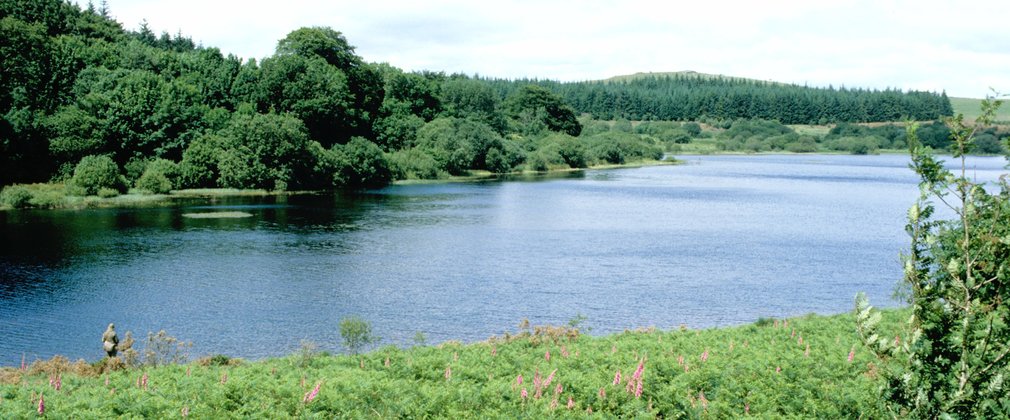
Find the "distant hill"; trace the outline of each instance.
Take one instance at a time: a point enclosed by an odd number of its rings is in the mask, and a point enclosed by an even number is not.
[[[698,72],[690,70],[684,71],[668,72],[639,72],[628,75],[620,75],[601,80],[603,82],[625,82],[653,78],[661,78],[668,77],[672,78],[681,77],[689,77],[704,80],[725,80],[747,82],[754,82],[781,85],[787,85],[789,84],[770,80],[762,80],[750,78]]]

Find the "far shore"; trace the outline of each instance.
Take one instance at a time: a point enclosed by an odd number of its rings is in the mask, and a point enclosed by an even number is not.
[[[203,189],[192,189],[174,190],[167,194],[148,194],[133,190],[126,194],[105,198],[94,196],[81,197],[65,196],[62,205],[57,207],[42,207],[33,209],[67,209],[74,210],[94,208],[172,207],[176,205],[176,199],[212,199],[226,197],[253,197],[319,194],[329,192],[322,190],[300,190],[294,191],[278,190],[218,188],[205,188]],[[638,161],[621,164],[596,165],[585,168],[558,168],[545,171],[522,171],[503,174],[495,174],[488,171],[475,170],[466,175],[435,179],[410,179],[393,181],[390,185],[399,186],[408,185],[477,182],[496,180],[521,180],[548,177],[587,170],[603,170],[679,164],[683,162],[672,159]],[[54,184],[32,184],[28,186],[60,191],[61,186]],[[0,205],[0,211],[13,210],[8,207]]]

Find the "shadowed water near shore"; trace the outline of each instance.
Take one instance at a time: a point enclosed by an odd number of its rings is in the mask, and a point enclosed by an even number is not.
[[[897,254],[907,247],[904,214],[918,192],[905,156],[787,156],[687,156],[685,165],[582,172],[534,181],[404,185],[353,196],[311,195],[194,199],[169,208],[67,210],[0,212],[0,366],[59,354],[92,360],[102,357],[100,334],[113,321],[121,334],[130,329],[141,342],[147,332],[161,330],[194,343],[193,355],[218,353],[251,358],[290,354],[304,338],[339,351],[338,320],[353,314],[369,320],[384,343],[409,345],[419,330],[432,342],[454,339],[469,341],[512,330],[526,316],[536,324],[563,323],[582,313],[595,335],[648,325],[704,327],[752,322],[758,317],[847,312],[857,291],[866,291],[873,302],[886,306],[901,271]],[[1003,172],[1003,158],[973,158],[970,166],[978,180],[991,180]],[[221,212],[252,215],[248,217],[194,218],[186,215]]]

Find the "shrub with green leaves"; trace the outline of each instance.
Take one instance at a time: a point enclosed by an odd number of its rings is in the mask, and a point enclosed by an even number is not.
[[[13,185],[2,188],[4,189],[0,193],[0,203],[11,208],[27,208],[31,206],[31,200],[34,196],[29,189],[22,185]]]
[[[119,196],[120,192],[115,189],[111,188],[104,187],[99,189],[96,195],[101,198],[111,198]]]
[[[337,170],[334,176],[334,184],[339,187],[350,189],[372,189],[384,187],[391,181],[392,177],[388,160],[377,145],[361,137],[355,137],[345,145],[339,146],[334,146],[333,151],[336,155],[338,164]]]
[[[394,179],[437,179],[446,173],[440,171],[438,162],[428,154],[416,148],[395,151],[387,155],[387,159],[390,165],[390,169]]]
[[[119,192],[125,192],[125,179],[120,175],[118,165],[113,161],[111,157],[103,155],[96,156],[86,156],[79,162],[74,171],[74,175],[70,182],[81,189],[85,195],[95,195],[103,188],[113,189]]]
[[[351,354],[358,354],[362,349],[371,344],[378,342],[379,338],[373,334],[371,324],[367,321],[357,316],[351,316],[341,320],[339,325],[340,331],[344,346]]]
[[[147,163],[146,167],[136,183],[136,188],[148,192],[158,194],[166,194],[174,188],[179,175],[179,169],[177,164],[171,161],[164,159],[156,159]]]
[[[891,416],[923,418],[1006,418],[1010,413],[1010,393],[1005,382],[1010,374],[1010,288],[1010,196],[1010,186],[1005,176],[997,183],[998,191],[991,191],[972,181],[964,156],[970,151],[979,126],[990,124],[1000,101],[985,100],[981,117],[972,124],[965,123],[961,115],[949,120],[954,156],[961,168],[953,173],[933,156],[926,144],[919,140],[914,123],[907,131],[913,169],[920,178],[920,197],[908,212],[907,232],[911,238],[910,251],[904,257],[905,273],[902,288],[908,295],[912,313],[905,332],[892,340],[877,325],[880,318],[861,294],[856,301],[857,327],[867,348],[878,356],[887,385],[882,395]],[[950,208],[954,220],[935,220],[935,200]]]

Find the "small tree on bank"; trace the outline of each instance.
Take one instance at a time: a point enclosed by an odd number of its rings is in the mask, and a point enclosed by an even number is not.
[[[976,131],[992,122],[1000,101],[990,99],[983,102],[981,115],[974,124],[965,123],[962,115],[949,119],[954,159],[960,159],[960,169],[956,174],[946,169],[917,138],[914,124],[908,128],[908,141],[912,160],[911,167],[920,177],[920,197],[909,211],[906,229],[912,240],[909,253],[903,256],[904,272],[903,287],[908,291],[912,313],[905,336],[883,337],[876,327],[881,315],[874,311],[862,293],[856,299],[857,328],[865,344],[881,360],[887,384],[881,395],[895,416],[919,418],[998,418],[1010,416],[1010,355],[1010,219],[1010,186],[1004,174],[997,184],[998,192],[991,193],[972,180],[966,169],[965,154],[971,151]],[[934,199],[957,214],[954,220],[935,220]]]
[[[368,345],[379,341],[379,337],[373,335],[370,323],[357,316],[351,316],[341,320],[339,326],[344,345],[352,354],[357,354]]]

